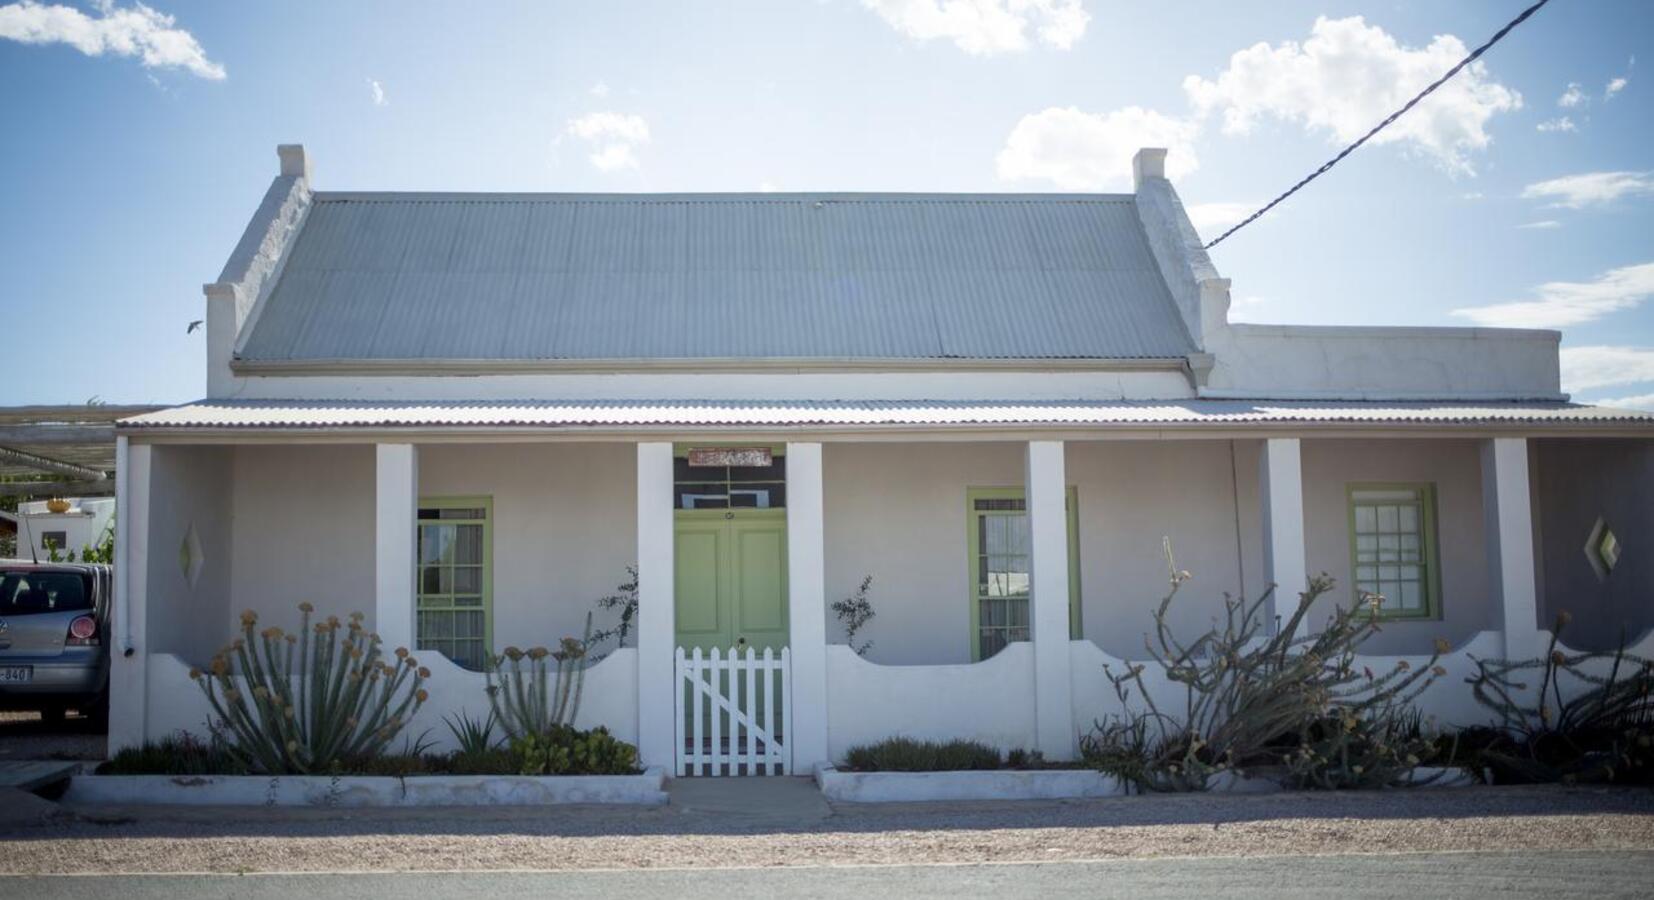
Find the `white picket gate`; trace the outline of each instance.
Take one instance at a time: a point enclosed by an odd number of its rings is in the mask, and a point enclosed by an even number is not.
[[[678,694],[675,716],[676,775],[787,775],[792,767],[788,740],[791,730],[790,654],[784,647],[777,656],[768,647],[759,655],[749,646],[743,654],[733,649],[722,653],[715,647],[704,657],[699,646],[688,654],[679,646],[675,652],[675,669]]]

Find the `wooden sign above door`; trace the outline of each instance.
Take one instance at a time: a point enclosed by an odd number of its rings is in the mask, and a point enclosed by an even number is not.
[[[687,453],[688,464],[693,467],[770,467],[773,463],[772,449],[765,447],[711,447],[709,448],[690,448]]]

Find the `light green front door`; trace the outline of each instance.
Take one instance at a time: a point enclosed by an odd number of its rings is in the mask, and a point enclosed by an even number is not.
[[[779,509],[710,509],[676,511],[675,546],[676,642],[690,654],[698,646],[704,654],[713,648],[745,650],[749,646],[760,653],[767,647],[778,652],[788,640],[785,510]]]
[[[744,658],[749,647],[759,657],[767,648],[779,654],[788,642],[785,510],[781,509],[705,509],[676,511],[675,544],[676,643],[691,657],[698,648],[705,659],[715,647],[723,657],[733,652]],[[753,700],[739,678],[718,675],[715,690],[748,713],[761,728],[769,725],[765,708]],[[699,733],[709,739],[715,730],[728,749],[737,747],[737,720],[728,713],[709,714],[710,705],[702,705],[698,733],[686,723],[686,734]],[[683,720],[690,724],[697,718],[691,692],[685,691]],[[780,691],[779,674],[763,690],[772,698]]]

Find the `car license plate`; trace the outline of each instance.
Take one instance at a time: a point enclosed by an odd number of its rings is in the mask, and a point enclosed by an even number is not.
[[[32,666],[6,666],[0,668],[0,684],[7,683],[28,683],[32,681]]]

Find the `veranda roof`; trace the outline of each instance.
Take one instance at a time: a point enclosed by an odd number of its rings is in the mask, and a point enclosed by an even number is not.
[[[1200,399],[1167,401],[1046,401],[1042,402],[858,401],[475,401],[471,402],[203,401],[128,418],[118,423],[122,432],[371,430],[376,429],[561,429],[782,428],[1116,427],[1189,428],[1287,425],[1348,426],[1530,426],[1537,428],[1621,428],[1654,437],[1654,413],[1563,403],[1514,402],[1502,403],[1261,401]]]

